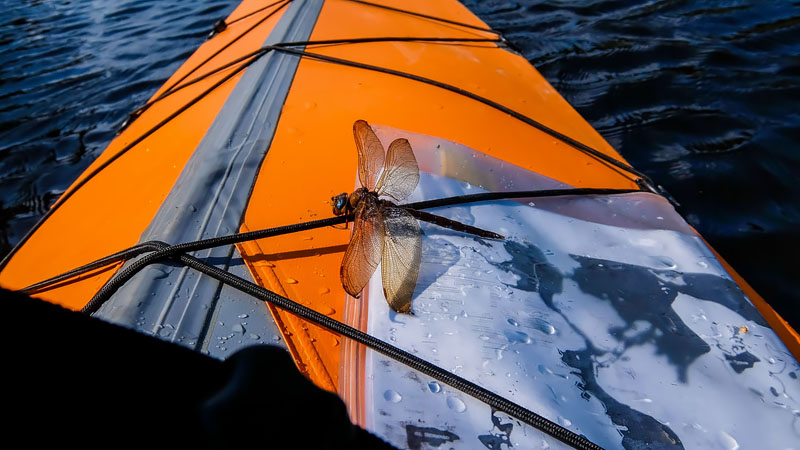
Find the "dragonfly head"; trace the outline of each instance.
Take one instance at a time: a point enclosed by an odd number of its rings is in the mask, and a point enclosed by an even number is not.
[[[337,216],[343,215],[348,213],[349,205],[349,197],[347,193],[342,193],[338,195],[331,198],[331,202],[333,214]]]

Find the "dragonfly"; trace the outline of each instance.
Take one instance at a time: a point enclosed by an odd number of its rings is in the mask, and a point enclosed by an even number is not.
[[[341,282],[346,292],[357,298],[380,263],[384,294],[390,308],[399,313],[410,313],[412,297],[418,276],[422,250],[421,240],[422,232],[418,220],[429,222],[446,228],[487,238],[504,239],[501,235],[436,215],[397,204],[410,195],[420,181],[419,168],[411,146],[406,138],[395,139],[386,151],[370,125],[365,120],[356,120],[353,129],[358,158],[358,178],[361,186],[349,195],[345,192],[331,198],[333,213],[338,216],[354,213],[353,232],[342,262],[340,273]]]

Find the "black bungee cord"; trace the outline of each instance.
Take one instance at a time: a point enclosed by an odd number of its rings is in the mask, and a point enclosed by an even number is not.
[[[272,50],[303,56],[323,61],[385,73],[427,83],[473,99],[506,113],[566,143],[604,163],[626,171],[637,176],[636,183],[641,187],[659,195],[663,195],[649,177],[630,166],[561,133],[551,129],[533,119],[486,98],[457,87],[412,74],[308,52],[291,48],[293,46],[348,44],[389,41],[426,42],[496,42],[498,39],[462,38],[393,37],[395,38],[375,38],[335,39],[320,41],[306,41],[279,43],[272,46],[266,46],[213,69],[207,73],[185,83],[179,83],[209,60],[203,61],[158,97],[132,113],[136,118],[155,103],[188,86],[239,63],[233,70],[210,88],[195,97],[183,106],[153,127],[135,139],[113,156],[84,177],[71,189],[64,193],[20,240],[0,262],[0,271],[17,251],[66,200],[109,165],[177,116]],[[254,25],[236,39],[255,29]],[[278,9],[288,4],[291,0],[286,0]],[[358,3],[365,3],[358,0],[348,0]]]
[[[565,196],[596,196],[617,195],[649,191],[638,189],[582,188],[554,189],[522,191],[489,192],[456,196],[397,205],[399,207],[418,210],[487,201]],[[353,222],[353,213],[347,215],[283,226],[181,243],[170,247],[176,253],[185,253],[265,238],[279,235]],[[155,250],[152,244],[160,241],[149,241],[138,244],[24,288],[18,291],[29,295],[51,290],[69,282],[77,281],[72,279],[123,260],[128,260]],[[97,311],[95,307],[91,312]]]

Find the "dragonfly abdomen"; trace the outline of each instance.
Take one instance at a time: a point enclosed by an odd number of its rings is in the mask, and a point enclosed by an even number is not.
[[[402,208],[419,220],[425,221],[439,226],[457,231],[475,235],[481,237],[497,239],[505,239],[502,235],[458,222],[444,217],[421,211],[409,208]]]

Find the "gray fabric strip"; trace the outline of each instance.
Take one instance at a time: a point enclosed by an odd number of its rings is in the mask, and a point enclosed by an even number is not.
[[[187,163],[174,186],[149,226],[141,236],[140,241],[158,240],[173,244],[229,234],[238,230],[246,207],[253,182],[274,135],[279,117],[299,62],[296,56],[273,52],[261,58],[247,69],[206,134]],[[214,331],[213,315],[221,293],[227,294],[217,281],[185,268],[165,264],[153,266],[137,274],[96,313],[100,317],[200,349]],[[281,42],[308,40],[322,6],[323,0],[295,0],[290,4],[264,44],[271,45]],[[224,269],[229,267],[235,251],[233,245],[195,252],[195,256]]]

